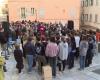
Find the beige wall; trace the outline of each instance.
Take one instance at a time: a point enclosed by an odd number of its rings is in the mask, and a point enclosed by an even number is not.
[[[20,13],[20,9],[23,7],[27,8],[26,9],[26,13],[27,15],[26,20],[33,20],[38,19],[36,20],[48,22],[51,21],[53,22],[58,21],[67,22],[67,20],[74,20],[75,22],[75,27],[78,28],[79,28],[79,24],[80,12],[80,0],[9,0],[8,4],[9,12],[9,20],[11,21],[24,20],[22,19],[21,18]],[[35,12],[33,16],[30,15],[31,8],[34,8],[35,10]]]
[[[0,22],[5,21],[7,21],[7,14],[3,14],[3,9],[7,10],[6,9],[6,6],[5,5],[7,4],[7,0],[0,0]]]
[[[93,1],[93,6],[83,7],[83,12],[84,10],[83,14],[88,14],[88,20],[89,21],[85,20],[85,16],[84,19],[84,25],[88,25],[98,28],[100,28],[100,0],[98,0],[98,3],[96,5],[96,0]],[[97,13],[98,17],[97,22],[95,22],[95,16]],[[90,22],[89,20],[90,18],[90,14],[92,14],[92,18]],[[86,0],[84,0],[84,1],[85,1]]]

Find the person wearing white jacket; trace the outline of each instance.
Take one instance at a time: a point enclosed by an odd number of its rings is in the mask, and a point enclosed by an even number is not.
[[[63,35],[62,40],[59,44],[59,53],[58,58],[61,63],[59,65],[59,71],[64,71],[65,69],[66,63],[68,56],[68,44],[66,39]],[[62,68],[63,65],[63,70]]]

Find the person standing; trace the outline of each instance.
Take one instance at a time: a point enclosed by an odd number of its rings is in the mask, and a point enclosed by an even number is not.
[[[59,56],[58,56],[61,62],[61,64],[59,64],[59,71],[64,71],[65,69],[66,63],[68,56],[68,44],[65,37],[63,35],[62,40],[59,44]],[[63,65],[63,69],[61,69],[62,67]]]
[[[79,70],[83,70],[85,67],[85,63],[87,52],[88,48],[88,44],[87,37],[88,36],[84,35],[82,36],[82,40],[81,40],[79,49],[80,51],[80,66]]]
[[[16,44],[15,47],[14,53],[14,57],[17,63],[16,66],[17,70],[18,68],[18,73],[22,73],[21,72],[24,66],[23,63],[23,54],[21,49],[20,51],[20,46]]]
[[[75,56],[77,60],[79,56],[79,49],[80,37],[78,33],[75,33],[75,37],[74,35],[75,39],[76,47],[76,51]]]
[[[32,43],[32,39],[33,38],[29,37],[27,42],[24,46],[24,52],[25,52],[28,64],[28,72],[30,73],[32,71],[33,61],[35,57],[36,52],[34,44]]]
[[[39,73],[42,73],[42,66],[45,66],[46,64],[45,51],[45,47],[44,43],[40,41],[40,38],[38,38],[36,44],[35,44],[37,56],[38,66]]]
[[[58,52],[59,50],[57,45],[55,41],[55,37],[51,37],[50,40],[50,41],[47,45],[45,53],[46,55],[47,58],[48,56],[48,61],[50,65],[52,68],[52,74],[55,78],[56,76],[56,63]]]
[[[93,41],[92,37],[89,37],[88,42],[89,46],[87,52],[85,63],[85,67],[89,67],[90,65],[91,63],[92,65],[92,60],[94,55],[93,52]]]
[[[72,69],[74,66],[74,56],[76,52],[76,46],[75,39],[73,34],[70,34],[70,38],[69,49],[70,47],[69,54],[69,58],[68,62],[69,60],[68,65],[69,63],[68,69]]]

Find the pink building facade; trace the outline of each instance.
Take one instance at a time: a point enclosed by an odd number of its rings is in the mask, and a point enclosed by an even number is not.
[[[33,20],[31,21],[36,20],[46,22],[58,22],[60,21],[64,23],[68,21],[69,20],[73,20],[75,24],[75,28],[79,29],[77,28],[79,28],[80,12],[80,0],[8,0],[9,17],[9,19],[10,23],[11,21],[28,20]]]

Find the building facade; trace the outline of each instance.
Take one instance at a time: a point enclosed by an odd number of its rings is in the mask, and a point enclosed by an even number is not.
[[[34,21],[32,20],[37,20],[45,22],[59,22],[57,21],[67,22],[69,20],[73,20],[75,24],[75,28],[79,28],[80,14],[80,2],[81,4],[80,0],[8,0],[9,15],[9,19],[10,23],[12,21],[30,20]]]
[[[8,11],[8,0],[0,0],[0,22],[5,21],[7,21]]]
[[[86,27],[91,29],[92,27],[94,29],[99,28],[100,30],[100,0],[81,0],[81,27],[85,28],[83,27],[87,28]]]

